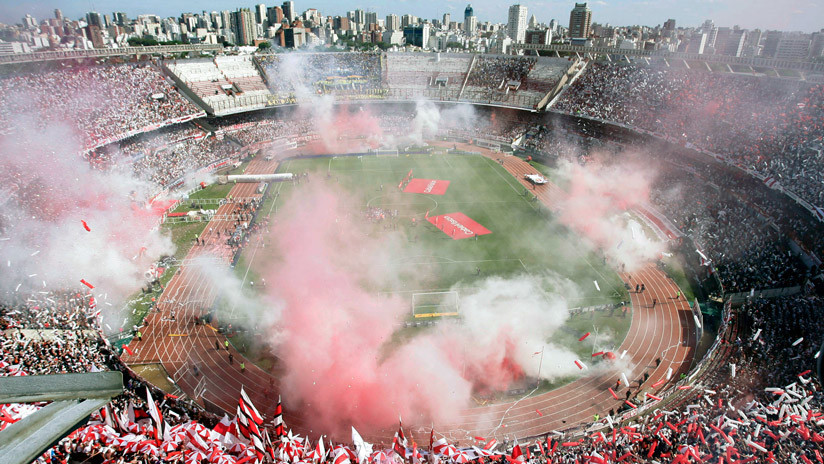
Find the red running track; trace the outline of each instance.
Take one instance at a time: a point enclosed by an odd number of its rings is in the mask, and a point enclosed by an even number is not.
[[[169,283],[158,304],[160,310],[147,318],[142,341],[130,344],[135,354],[122,356],[128,364],[160,362],[187,394],[191,396],[202,377],[206,388],[203,398],[232,414],[236,407],[240,389],[243,385],[263,415],[271,416],[276,403],[279,384],[276,378],[248,362],[246,372],[241,374],[239,367],[242,357],[231,345],[228,352],[223,347],[224,338],[209,326],[195,325],[192,318],[203,308],[210,306],[216,295],[203,276],[190,269],[180,269]],[[668,387],[668,381],[653,389],[651,385],[664,378],[671,367],[673,382],[689,370],[696,344],[694,322],[687,301],[673,298],[679,289],[675,283],[652,263],[638,271],[620,277],[633,288],[638,283],[644,283],[647,291],[639,294],[631,293],[632,317],[630,329],[617,354],[627,351],[626,358],[633,363],[624,371],[631,383],[641,379],[645,372],[650,375],[640,391],[637,385],[631,391],[643,399],[643,392],[655,393]],[[469,443],[474,435],[502,440],[537,435],[590,422],[595,414],[603,416],[611,409],[620,409],[627,387],[618,389],[621,400],[615,400],[606,388],[614,386],[622,371],[588,374],[556,390],[510,402],[465,409],[457,421],[435,425],[436,430],[455,443]],[[530,165],[515,157],[506,157],[469,145],[460,148],[481,152],[491,160],[502,158],[504,168],[536,194],[541,202],[551,208],[562,191],[553,185],[533,186],[523,179],[523,174],[537,173]],[[309,431],[309,422],[293,411],[300,408],[286,401],[286,421],[289,426],[303,433]],[[364,439],[389,444],[394,430],[363,430]],[[253,161],[246,171],[251,173],[274,172],[275,162]],[[254,196],[254,184],[237,184],[229,194],[236,198]],[[423,444],[428,437],[429,424],[409,424],[416,439]],[[206,228],[205,239],[211,241],[210,228],[216,230],[222,225],[215,220]],[[187,258],[203,254],[202,247],[195,246]],[[192,371],[192,364],[197,364],[201,373],[197,378]],[[171,309],[177,310],[176,321],[169,320]],[[228,353],[234,354],[234,364],[228,364]],[[216,350],[215,341],[222,347]]]

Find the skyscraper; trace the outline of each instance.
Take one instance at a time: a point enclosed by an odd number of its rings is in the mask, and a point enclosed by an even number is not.
[[[263,24],[267,21],[267,17],[266,8],[265,4],[256,4],[255,7],[255,19],[257,24]]]
[[[96,12],[88,12],[86,15],[86,21],[88,25],[92,26],[103,27],[103,22],[102,15]]]
[[[253,15],[250,9],[246,8],[239,8],[238,10],[232,13],[232,27],[237,45],[253,45],[256,37],[255,33],[256,29]]]
[[[295,10],[294,1],[284,1],[282,5],[283,15],[290,23],[294,21],[295,17]]]
[[[378,23],[377,14],[376,12],[366,12],[365,15],[365,23],[367,27],[368,28],[373,25],[377,26]]]
[[[474,35],[477,28],[477,19],[474,14],[474,11],[471,5],[472,4],[468,4],[465,10],[464,21],[464,30],[467,35]]]
[[[394,14],[388,14],[385,19],[385,27],[387,31],[397,31],[401,29],[400,23],[400,19],[398,15]]]
[[[443,26],[442,28],[444,29],[448,29],[451,21],[451,15],[448,13],[444,13],[443,16],[442,20]]]
[[[571,38],[587,38],[589,35],[592,17],[592,11],[587,7],[587,3],[575,3],[575,7],[571,10],[570,17],[569,34]]]
[[[515,43],[523,43],[525,39],[525,34],[527,26],[527,7],[519,4],[511,5],[509,9],[508,30],[508,35]]]

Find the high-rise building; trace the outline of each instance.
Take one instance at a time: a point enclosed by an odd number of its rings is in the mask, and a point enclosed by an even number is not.
[[[37,27],[37,19],[32,16],[28,14],[27,14],[22,18],[22,22],[25,28],[29,29],[33,29]]]
[[[587,38],[589,35],[592,18],[592,11],[587,7],[587,3],[576,3],[570,14],[569,36],[572,38]]]
[[[296,16],[294,1],[284,1],[282,5],[283,14],[286,19],[291,23],[293,22]]]
[[[55,19],[59,20],[57,21],[62,21],[63,19],[63,15],[61,10],[59,9],[55,9],[54,12]]]
[[[442,29],[448,29],[451,21],[451,16],[449,13],[445,13],[442,18]]]
[[[418,22],[418,18],[413,15],[406,14],[401,17],[401,25],[404,29],[405,28],[412,25],[416,25]]]
[[[232,30],[234,33],[237,45],[253,45],[256,37],[256,28],[253,14],[249,8],[240,8],[232,13]]]
[[[267,20],[267,13],[265,4],[256,4],[254,9],[256,24],[264,24]]]
[[[388,14],[385,19],[385,27],[387,31],[397,31],[401,30],[401,25],[399,16],[395,14]]]
[[[88,12],[86,15],[86,21],[88,25],[92,26],[96,26],[102,28],[103,26],[103,21],[102,17],[99,13],[95,12]]]
[[[113,19],[114,23],[120,26],[125,26],[128,22],[128,18],[125,12],[114,12],[113,15]]]
[[[279,6],[275,6],[268,8],[267,13],[268,25],[272,26],[276,24],[280,25],[284,18],[283,9]]]
[[[430,35],[430,25],[426,23],[421,25],[412,25],[404,27],[403,31],[406,44],[416,46],[427,49]]]
[[[357,9],[354,12],[352,20],[357,24],[361,24],[361,25],[365,24],[365,13],[363,10]]]
[[[376,12],[366,12],[365,15],[365,24],[367,28],[371,27],[373,25],[377,26],[378,23],[377,14]]]
[[[508,24],[508,36],[516,43],[523,43],[525,39],[525,34],[527,26],[527,7],[519,4],[510,5],[509,11]]]
[[[472,8],[471,4],[468,4],[465,10],[464,21],[464,31],[466,34],[471,36],[474,35],[477,29],[477,19]]]
[[[674,31],[676,27],[676,20],[674,19],[669,19],[664,23],[663,28],[666,31]]]

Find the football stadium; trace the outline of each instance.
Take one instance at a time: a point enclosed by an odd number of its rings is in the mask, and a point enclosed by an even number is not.
[[[3,194],[0,221],[0,461],[91,463],[455,463],[824,462],[822,395],[824,208],[824,68],[820,65],[787,76],[780,61],[721,67],[712,62],[589,53],[548,56],[388,52],[313,52],[234,54],[222,49],[189,56],[126,52],[118,58],[48,57],[0,64],[0,160]]]

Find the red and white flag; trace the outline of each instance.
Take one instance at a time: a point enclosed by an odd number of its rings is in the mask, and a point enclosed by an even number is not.
[[[525,461],[520,445],[516,442],[509,457],[507,457],[507,461],[513,464],[523,464]]]
[[[398,454],[402,459],[406,459],[406,448],[408,445],[407,439],[406,439],[402,429],[402,421],[399,417],[399,428],[394,437],[393,438],[392,448],[394,452]]]
[[[279,396],[273,420],[274,429],[276,440],[277,438],[279,442],[280,437],[285,436],[284,424],[283,419],[283,410],[282,406],[281,397]]]
[[[150,391],[147,385],[146,390],[148,411],[151,418],[153,422],[154,428],[155,439],[162,439],[163,435],[163,423],[162,416],[153,399]]]
[[[446,439],[442,437],[433,443],[432,448],[432,452],[435,454],[443,454],[447,449],[449,445]]]
[[[335,450],[332,464],[351,464],[350,455],[346,449],[341,447]]]

